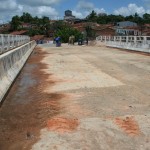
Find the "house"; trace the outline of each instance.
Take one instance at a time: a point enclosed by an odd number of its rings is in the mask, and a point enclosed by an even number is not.
[[[10,24],[4,24],[0,26],[0,33],[4,34],[9,33],[9,30],[11,26]]]
[[[125,21],[121,22],[117,22],[114,27],[114,28],[116,31],[116,35],[123,36],[137,36],[141,35],[141,31],[137,24],[138,23],[136,23],[129,21]]]
[[[139,27],[126,27],[122,28],[116,28],[116,35],[125,36],[140,36],[141,35],[141,31]]]
[[[142,36],[150,36],[150,30],[144,30],[142,34]]]
[[[120,28],[127,27],[131,27],[135,26],[136,28],[137,25],[138,24],[130,21],[123,21],[121,22],[117,22],[115,25],[115,26]]]
[[[75,16],[72,15],[72,11],[70,10],[66,10],[65,12],[64,21],[70,22],[74,22],[75,18],[76,20]]]
[[[146,24],[142,26],[141,27],[142,35],[145,36],[150,36],[150,24]]]

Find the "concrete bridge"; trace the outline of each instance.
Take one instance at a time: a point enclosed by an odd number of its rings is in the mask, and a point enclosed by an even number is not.
[[[1,34],[0,37],[0,102],[1,102],[11,85],[18,74],[24,65],[29,56],[33,50],[36,44],[35,41],[30,41],[30,39],[28,36],[10,35],[5,35]]]
[[[143,52],[150,53],[150,36],[100,36],[95,39],[98,41],[106,42],[105,43],[106,45],[110,47],[113,47],[118,48],[131,50],[135,51],[139,51]]]
[[[97,42],[98,46],[91,43],[87,46],[83,46],[62,44],[62,47],[56,47],[51,44],[44,44],[38,45],[33,41],[30,42],[28,37],[24,37],[24,41],[14,44],[16,48],[12,49],[12,46],[8,46],[7,50],[2,52],[0,56],[0,94],[2,99],[14,80],[13,86],[10,89],[0,109],[0,150],[74,150],[78,149],[85,150],[148,150],[150,146],[150,128],[149,130],[150,121],[150,58],[148,53],[135,53],[105,46],[105,42]],[[21,71],[16,80],[14,81],[20,69]],[[17,43],[16,40],[11,40],[11,43]],[[8,44],[1,44],[5,48]],[[14,39],[20,39],[16,37]]]

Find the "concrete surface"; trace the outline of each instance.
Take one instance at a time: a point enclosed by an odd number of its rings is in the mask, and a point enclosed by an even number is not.
[[[1,55],[0,56],[0,102],[1,102],[6,93],[16,77],[22,68],[26,61],[36,45],[35,41],[32,41],[32,42],[25,44],[17,48],[16,48],[11,51],[5,53]]]
[[[14,85],[0,110],[0,138],[0,149],[9,149],[14,150],[18,149],[47,150],[134,150],[149,150],[150,146],[150,57],[148,56],[114,49],[110,49],[103,46],[74,46],[62,45],[62,47],[54,47],[46,45],[40,45],[34,52],[28,61],[21,74]]]

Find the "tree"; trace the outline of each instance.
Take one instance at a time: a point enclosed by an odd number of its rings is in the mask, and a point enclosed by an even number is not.
[[[21,24],[20,17],[16,15],[16,16],[13,17],[11,23],[11,30],[14,30],[12,31],[17,30],[19,29]]]
[[[51,29],[54,30],[60,30],[66,27],[66,25],[63,21],[59,20],[61,21],[57,21],[52,24]]]
[[[95,11],[94,10],[85,18],[88,20],[93,22],[97,22],[97,15]]]
[[[42,30],[44,34],[48,36],[50,28],[50,19],[48,17],[44,16],[43,16],[41,20],[41,30]]]
[[[67,43],[69,39],[70,36],[73,35],[75,36],[75,41],[76,41],[83,36],[82,35],[78,30],[77,30],[68,26],[65,26],[64,28],[57,30],[56,29],[55,37],[59,37],[57,36],[61,37],[62,41],[62,42]]]
[[[134,19],[135,18],[131,15],[125,17],[125,21],[133,21]]]
[[[95,36],[95,33],[90,26],[86,26],[85,29],[87,37],[92,38],[96,37]]]
[[[32,14],[26,13],[28,12],[23,12],[23,14],[20,18],[21,21],[25,23],[28,23],[33,21],[33,19],[31,15]]]
[[[146,13],[143,15],[144,23],[150,23],[150,14]]]

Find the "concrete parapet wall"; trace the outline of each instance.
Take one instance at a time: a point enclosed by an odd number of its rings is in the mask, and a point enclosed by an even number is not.
[[[30,37],[28,36],[16,35],[4,34],[0,34],[0,54],[2,54],[8,51],[24,44],[29,42],[30,41]]]
[[[149,44],[137,43],[131,43],[117,42],[110,41],[106,43],[106,46],[117,48],[126,49],[130,50],[143,52],[150,53],[150,47],[149,49],[150,45]]]
[[[24,65],[26,61],[30,55],[36,45],[36,42],[34,41],[32,41],[17,48],[11,51],[9,51],[1,55],[0,56],[0,102],[1,102],[11,85],[18,74]]]
[[[98,41],[104,42],[106,46],[125,49],[136,51],[140,51],[143,52],[150,53],[150,36],[100,36],[95,39]]]

